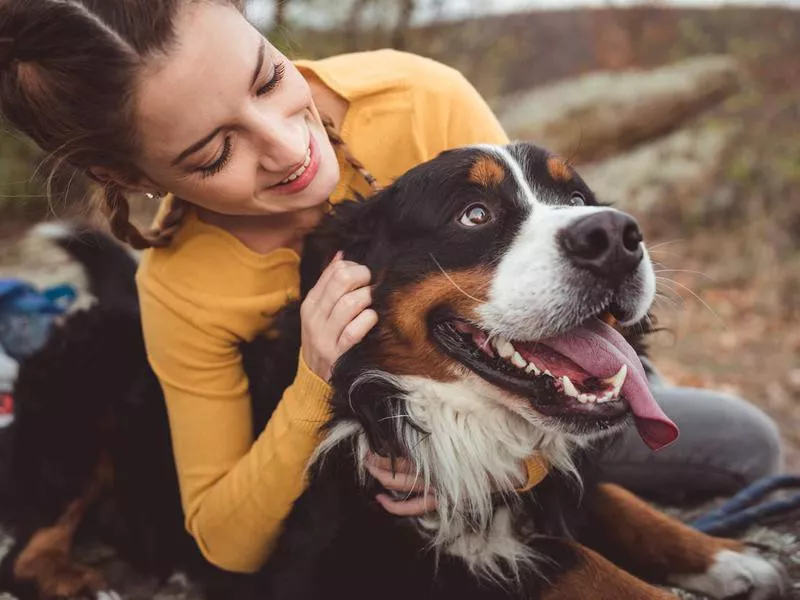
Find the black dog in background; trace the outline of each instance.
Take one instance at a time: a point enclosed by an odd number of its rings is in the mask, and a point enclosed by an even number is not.
[[[752,592],[754,598],[778,597],[784,587],[780,571],[736,542],[707,537],[666,517],[617,487],[596,484],[587,461],[593,446],[634,423],[647,443],[656,448],[674,439],[675,430],[651,398],[636,350],[653,294],[653,272],[636,222],[624,213],[599,205],[589,188],[565,162],[530,144],[502,146],[478,146],[447,152],[407,173],[371,200],[339,204],[307,241],[301,269],[301,295],[305,294],[336,251],[369,267],[374,277],[373,306],[381,317],[378,327],[336,364],[327,436],[311,463],[309,488],[297,501],[267,567],[255,575],[224,574],[207,565],[184,530],[165,408],[158,384],[146,361],[133,278],[135,265],[125,252],[97,232],[76,230],[56,237],[86,268],[97,305],[68,319],[41,352],[23,364],[15,393],[19,411],[9,441],[16,545],[4,560],[0,582],[22,597],[80,597],[105,591],[103,576],[71,559],[74,534],[99,536],[139,569],[166,577],[179,568],[203,580],[211,598],[316,598],[331,594],[352,598],[532,598],[674,599],[635,576],[680,584],[720,598]],[[299,309],[294,303],[275,319],[275,337],[254,340],[242,349],[253,400],[255,433],[261,431],[296,371],[299,348]],[[410,456],[426,486],[437,493],[438,509],[422,518],[395,518],[378,507],[362,464],[368,448],[388,457]],[[550,466],[550,474],[530,491],[520,492],[519,463],[535,452]]]

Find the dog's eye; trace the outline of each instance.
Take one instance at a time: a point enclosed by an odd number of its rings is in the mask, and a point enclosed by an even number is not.
[[[572,206],[584,206],[586,204],[584,195],[580,192],[573,192],[568,203]]]
[[[480,204],[474,204],[467,208],[462,214],[459,220],[461,224],[467,227],[473,227],[482,225],[486,223],[491,219],[491,215],[486,207]]]

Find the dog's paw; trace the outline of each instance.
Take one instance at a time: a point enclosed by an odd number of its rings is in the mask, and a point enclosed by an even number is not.
[[[752,600],[768,600],[784,598],[789,590],[788,577],[783,568],[750,551],[739,552],[730,550],[722,550],[716,556],[713,564],[705,573],[672,575],[669,579],[671,583],[688,590],[705,594],[713,599],[722,599],[736,597],[746,597]]]

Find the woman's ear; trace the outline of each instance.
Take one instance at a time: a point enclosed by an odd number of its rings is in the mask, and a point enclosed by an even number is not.
[[[123,176],[115,170],[102,167],[91,167],[88,172],[89,177],[94,180],[103,185],[113,184],[125,191],[135,193],[145,193],[162,194],[160,186],[145,176],[142,176],[135,180]]]

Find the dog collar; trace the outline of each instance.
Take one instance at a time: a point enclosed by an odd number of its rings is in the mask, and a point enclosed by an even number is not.
[[[549,472],[550,466],[548,462],[539,454],[534,454],[525,461],[527,477],[527,482],[524,487],[517,490],[519,492],[525,492],[530,490],[543,481]]]

